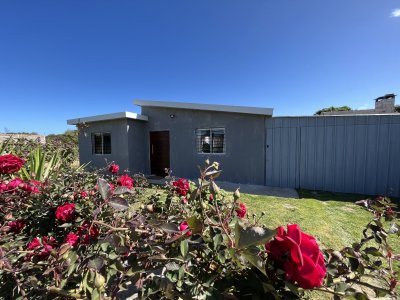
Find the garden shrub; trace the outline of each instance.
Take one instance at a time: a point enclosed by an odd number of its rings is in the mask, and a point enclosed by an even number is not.
[[[88,172],[67,167],[68,164],[60,163],[63,167],[42,182],[22,180],[19,173],[23,167],[20,160],[3,154],[0,159],[0,297],[6,299],[37,299],[48,298],[71,299],[125,299],[131,297],[158,299],[294,299],[303,298],[306,289],[316,289],[338,298],[364,299],[381,296],[396,297],[399,256],[393,253],[386,239],[388,234],[399,234],[395,208],[386,197],[369,203],[373,219],[366,227],[362,241],[340,250],[321,250],[313,237],[304,232],[295,224],[273,228],[263,226],[257,217],[248,215],[246,206],[240,201],[241,196],[239,190],[231,194],[219,189],[215,181],[220,172],[218,163],[206,162],[196,183],[181,178],[172,180],[164,187],[168,197],[153,193],[139,208],[134,209],[148,183],[143,176],[120,173],[118,165],[114,163],[107,167],[108,172]],[[381,219],[390,216],[393,226],[387,231]],[[25,162],[30,153],[16,152]]]

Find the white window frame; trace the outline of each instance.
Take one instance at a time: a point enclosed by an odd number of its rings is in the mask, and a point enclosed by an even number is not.
[[[95,132],[91,134],[92,150],[92,154],[95,155],[108,155],[112,154],[111,137],[111,133],[109,132]],[[104,135],[109,135],[110,137],[110,153],[104,153]],[[96,135],[99,136],[101,136],[101,153],[96,153],[95,137]]]
[[[195,132],[196,144],[196,150],[197,154],[204,155],[225,155],[226,153],[226,131],[224,127],[211,127],[209,128],[197,128]],[[198,146],[199,141],[198,140],[200,131],[209,131],[210,133],[210,140],[211,138],[210,145],[210,152],[199,152],[199,144]],[[212,134],[213,131],[223,131],[224,135],[223,146],[223,152],[212,152],[213,139]]]

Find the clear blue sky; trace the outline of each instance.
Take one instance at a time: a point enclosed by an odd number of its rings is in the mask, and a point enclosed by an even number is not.
[[[348,105],[354,108],[372,107],[374,98],[392,92],[400,94],[400,10],[400,1],[380,0],[291,1],[287,0],[217,0],[67,1],[0,1],[0,131],[35,131],[46,134],[62,132],[67,129],[66,120],[70,118],[123,111],[140,112],[132,103],[133,99],[163,100],[273,107],[275,115],[309,115],[326,106]]]

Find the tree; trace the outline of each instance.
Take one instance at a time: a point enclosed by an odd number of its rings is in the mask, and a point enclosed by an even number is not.
[[[324,108],[322,109],[317,111],[314,115],[320,115],[324,113],[324,112],[328,112],[343,111],[350,111],[351,109],[351,108],[347,106],[336,107],[330,106],[332,107]]]
[[[51,134],[46,136],[46,140],[47,142],[51,142],[56,140],[61,142],[64,143],[70,143],[77,146],[78,144],[78,134],[77,130],[68,130],[61,134]]]
[[[396,105],[395,107],[395,111],[398,113],[400,113],[400,105]]]

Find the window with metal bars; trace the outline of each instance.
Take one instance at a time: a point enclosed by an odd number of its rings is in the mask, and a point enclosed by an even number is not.
[[[225,128],[212,128],[208,129],[196,129],[196,147],[198,153],[225,153]]]
[[[92,136],[92,153],[95,154],[111,154],[111,134],[109,133],[93,133]]]

